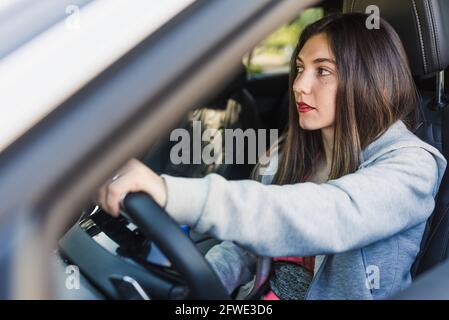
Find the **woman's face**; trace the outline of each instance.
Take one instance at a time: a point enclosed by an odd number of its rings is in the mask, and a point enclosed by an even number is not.
[[[293,84],[293,90],[296,102],[297,111],[299,116],[299,126],[305,130],[332,129],[332,133],[335,119],[337,80],[335,58],[328,44],[327,38],[325,34],[318,34],[310,38],[303,47],[296,58],[297,76]]]

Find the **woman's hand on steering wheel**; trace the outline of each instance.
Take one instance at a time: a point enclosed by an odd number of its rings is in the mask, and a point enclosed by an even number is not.
[[[110,179],[99,188],[96,197],[98,204],[107,212],[116,217],[118,217],[120,212],[120,203],[127,193],[140,191],[145,192],[151,196],[158,205],[165,207],[167,196],[164,179],[158,175],[144,164],[136,159],[131,159],[122,167],[112,179]]]

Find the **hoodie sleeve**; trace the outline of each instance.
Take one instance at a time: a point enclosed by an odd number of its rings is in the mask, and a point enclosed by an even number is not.
[[[232,241],[246,249],[263,256],[309,256],[323,254],[333,254],[359,248],[391,236],[426,220],[434,209],[434,200],[440,181],[437,162],[431,153],[420,147],[403,147],[384,154],[369,165],[343,177],[320,184],[310,182],[285,185],[266,185],[252,180],[228,181],[215,173],[199,179],[179,178],[164,175],[168,196],[166,211],[180,223],[189,224],[199,232],[209,234],[219,239]]]

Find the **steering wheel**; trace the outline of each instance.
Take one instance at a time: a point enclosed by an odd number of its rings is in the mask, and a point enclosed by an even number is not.
[[[173,265],[174,269],[180,273],[181,277],[186,283],[189,290],[189,298],[195,299],[222,300],[230,299],[230,298],[220,280],[201,253],[197,249],[194,244],[175,222],[148,194],[141,192],[127,194],[121,202],[122,209],[136,225],[140,229],[144,236],[154,242]]]

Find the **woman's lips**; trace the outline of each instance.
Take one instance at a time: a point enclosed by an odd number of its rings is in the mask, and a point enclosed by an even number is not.
[[[308,112],[315,109],[315,108],[312,107],[303,102],[297,102],[297,111],[303,113]]]

